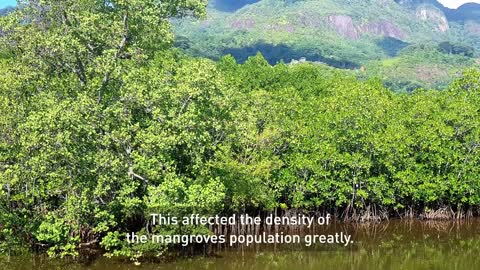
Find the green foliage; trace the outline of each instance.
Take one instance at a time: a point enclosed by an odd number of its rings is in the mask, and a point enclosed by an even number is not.
[[[451,54],[456,54],[463,55],[469,57],[473,57],[474,55],[474,49],[473,47],[457,44],[453,44],[449,42],[443,42],[438,45],[438,48],[440,52]]]
[[[375,78],[380,78],[386,86],[394,90],[410,92],[421,87],[426,88],[445,89],[457,78],[461,76],[462,70],[472,67],[479,67],[478,63],[466,53],[452,53],[440,51],[438,47],[443,45],[422,44],[418,45],[410,45],[400,51],[397,57],[379,61],[372,61],[366,64],[363,70],[358,70],[355,72],[360,79]]]
[[[381,78],[389,88],[400,91],[410,91],[418,87],[443,89],[455,79],[458,72],[465,68],[475,66],[475,58],[480,48],[480,38],[474,31],[479,27],[473,21],[447,20],[455,11],[442,9],[441,4],[434,5],[421,2],[413,4],[408,1],[359,1],[355,0],[291,1],[263,0],[231,12],[222,12],[216,4],[209,5],[207,18],[200,20],[184,19],[175,21],[175,31],[177,35],[177,46],[190,55],[206,57],[216,60],[229,53],[242,64],[247,58],[261,52],[270,64],[289,62],[303,58],[307,61],[326,64],[338,68],[354,70],[362,78]],[[367,67],[367,73],[357,72],[363,67]],[[405,52],[412,48],[417,48],[416,52]],[[402,50],[409,45],[410,49]]]
[[[418,89],[409,93],[393,93],[377,80],[358,80],[350,73],[311,63],[270,65],[260,53],[240,65],[229,55],[216,62],[207,59],[187,57],[161,43],[153,44],[152,37],[164,36],[165,43],[169,38],[167,17],[176,15],[188,8],[201,13],[202,2],[195,1],[167,2],[172,5],[165,11],[153,1],[138,1],[137,5],[145,9],[131,9],[121,0],[105,6],[93,1],[34,1],[40,5],[48,3],[52,8],[44,9],[31,5],[2,19],[1,26],[16,30],[2,37],[2,46],[10,55],[0,61],[0,213],[0,252],[13,253],[23,248],[44,249],[52,256],[76,256],[80,248],[98,243],[110,256],[127,256],[135,261],[147,256],[163,257],[170,247],[162,244],[130,244],[125,241],[125,233],[152,234],[208,234],[206,227],[184,226],[150,226],[149,214],[160,213],[180,216],[195,213],[205,215],[268,211],[275,209],[302,208],[307,210],[362,211],[373,206],[385,209],[391,216],[403,209],[422,210],[449,207],[458,211],[480,206],[480,86],[478,69],[468,70],[444,91]],[[73,20],[73,24],[65,22],[64,13]],[[156,26],[148,27],[155,16]],[[132,22],[125,27],[124,18]],[[127,42],[121,45],[127,31]],[[462,56],[452,55],[459,62]],[[34,17],[36,23],[25,20]]]
[[[51,256],[60,255],[61,257],[68,256],[76,255],[78,243],[81,238],[77,235],[75,236],[71,234],[75,231],[75,227],[68,224],[69,221],[63,218],[57,216],[51,215],[47,215],[44,220],[39,226],[35,236],[38,241],[45,243],[50,246],[48,253]]]

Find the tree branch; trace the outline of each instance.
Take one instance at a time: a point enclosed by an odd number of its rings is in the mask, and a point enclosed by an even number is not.
[[[148,184],[148,180],[145,178],[135,173],[134,172],[132,166],[129,167],[129,171],[128,173],[129,177],[137,178],[137,179],[141,180],[147,184]]]
[[[97,239],[95,239],[89,242],[84,243],[80,243],[79,246],[82,248],[88,247],[95,244],[99,242],[99,240]]]
[[[191,100],[191,98],[192,97],[188,96],[187,97],[184,101],[178,115],[179,115],[179,116],[183,114],[184,110],[185,111]]]
[[[123,35],[118,47],[117,51],[114,56],[114,62],[116,62],[120,56],[126,46],[128,38],[128,12],[125,12],[124,16],[123,17]],[[112,72],[114,71],[114,67],[111,67],[105,74],[100,87],[99,92],[97,103],[101,103],[104,93],[106,87],[110,81]]]

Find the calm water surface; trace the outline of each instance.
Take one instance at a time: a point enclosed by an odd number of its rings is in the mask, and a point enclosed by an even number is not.
[[[321,270],[325,269],[344,270],[400,269],[411,270],[440,270],[444,269],[461,270],[473,270],[480,269],[480,219],[461,222],[431,222],[409,221],[392,221],[376,225],[355,225],[337,224],[327,228],[317,229],[308,233],[347,232],[353,235],[354,244],[347,247],[318,245],[308,248],[301,246],[280,245],[276,246],[257,246],[217,251],[216,256],[204,257],[185,258],[169,263],[144,263],[138,267],[129,263],[101,258],[84,263],[47,259],[43,257],[20,257],[0,258],[0,270],[28,270],[32,269],[47,270],[225,270],[306,270],[310,269]]]

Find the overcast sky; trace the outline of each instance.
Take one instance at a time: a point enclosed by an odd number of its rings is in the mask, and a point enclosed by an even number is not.
[[[466,3],[471,2],[480,3],[480,0],[437,0],[440,2],[445,6],[451,8],[457,8],[463,4]]]

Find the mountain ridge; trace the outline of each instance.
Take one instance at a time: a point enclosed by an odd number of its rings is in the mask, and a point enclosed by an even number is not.
[[[447,40],[456,41],[454,36],[449,32],[452,21],[448,19],[445,13],[446,8],[437,1],[387,1],[383,0],[365,1],[348,0],[332,1],[293,1],[264,0],[249,4],[231,13],[219,12],[214,7],[221,0],[217,0],[210,5],[208,19],[201,21],[183,22],[177,26],[177,35],[188,38],[195,36],[203,36],[207,39],[222,35],[223,39],[230,38],[238,40],[238,36],[246,36],[250,40],[264,41],[271,44],[290,43],[295,39],[312,40],[319,36],[327,37],[331,39],[344,39],[344,43],[350,40],[361,40],[363,35],[369,36],[373,39],[384,38],[394,38],[402,41],[419,43],[428,41],[439,42]],[[454,22],[453,35],[462,35],[458,31],[464,31],[462,24]],[[378,4],[382,8],[372,8],[372,3]],[[449,16],[454,16],[452,12]]]
[[[218,59],[224,55],[231,54],[238,62],[244,62],[247,58],[260,52],[271,65],[280,62],[288,63],[303,59],[308,62],[321,62],[337,68],[356,70],[365,69],[365,65],[378,72],[370,76],[389,76],[383,79],[387,81],[394,77],[411,78],[415,85],[434,87],[447,84],[460,70],[475,65],[475,57],[479,57],[480,45],[480,25],[476,13],[480,8],[480,4],[467,4],[455,10],[444,7],[441,3],[435,0],[325,0],[321,1],[309,0],[245,0],[236,3],[235,8],[229,9],[228,5],[232,0],[215,0],[209,4],[208,15],[205,20],[184,20],[175,22],[177,38],[177,45],[191,55]],[[403,66],[398,69],[410,74],[397,75],[387,69],[395,67],[385,65],[386,73],[373,67],[375,65],[384,67],[383,62],[396,57],[405,58],[396,62]],[[415,64],[415,58],[411,55],[434,58],[431,65],[419,58]],[[437,70],[438,77],[425,75],[428,69]],[[418,53],[418,45],[422,47],[433,52]],[[409,47],[417,48],[404,51]],[[402,85],[411,85],[402,81]],[[221,10],[216,8],[222,6]]]

